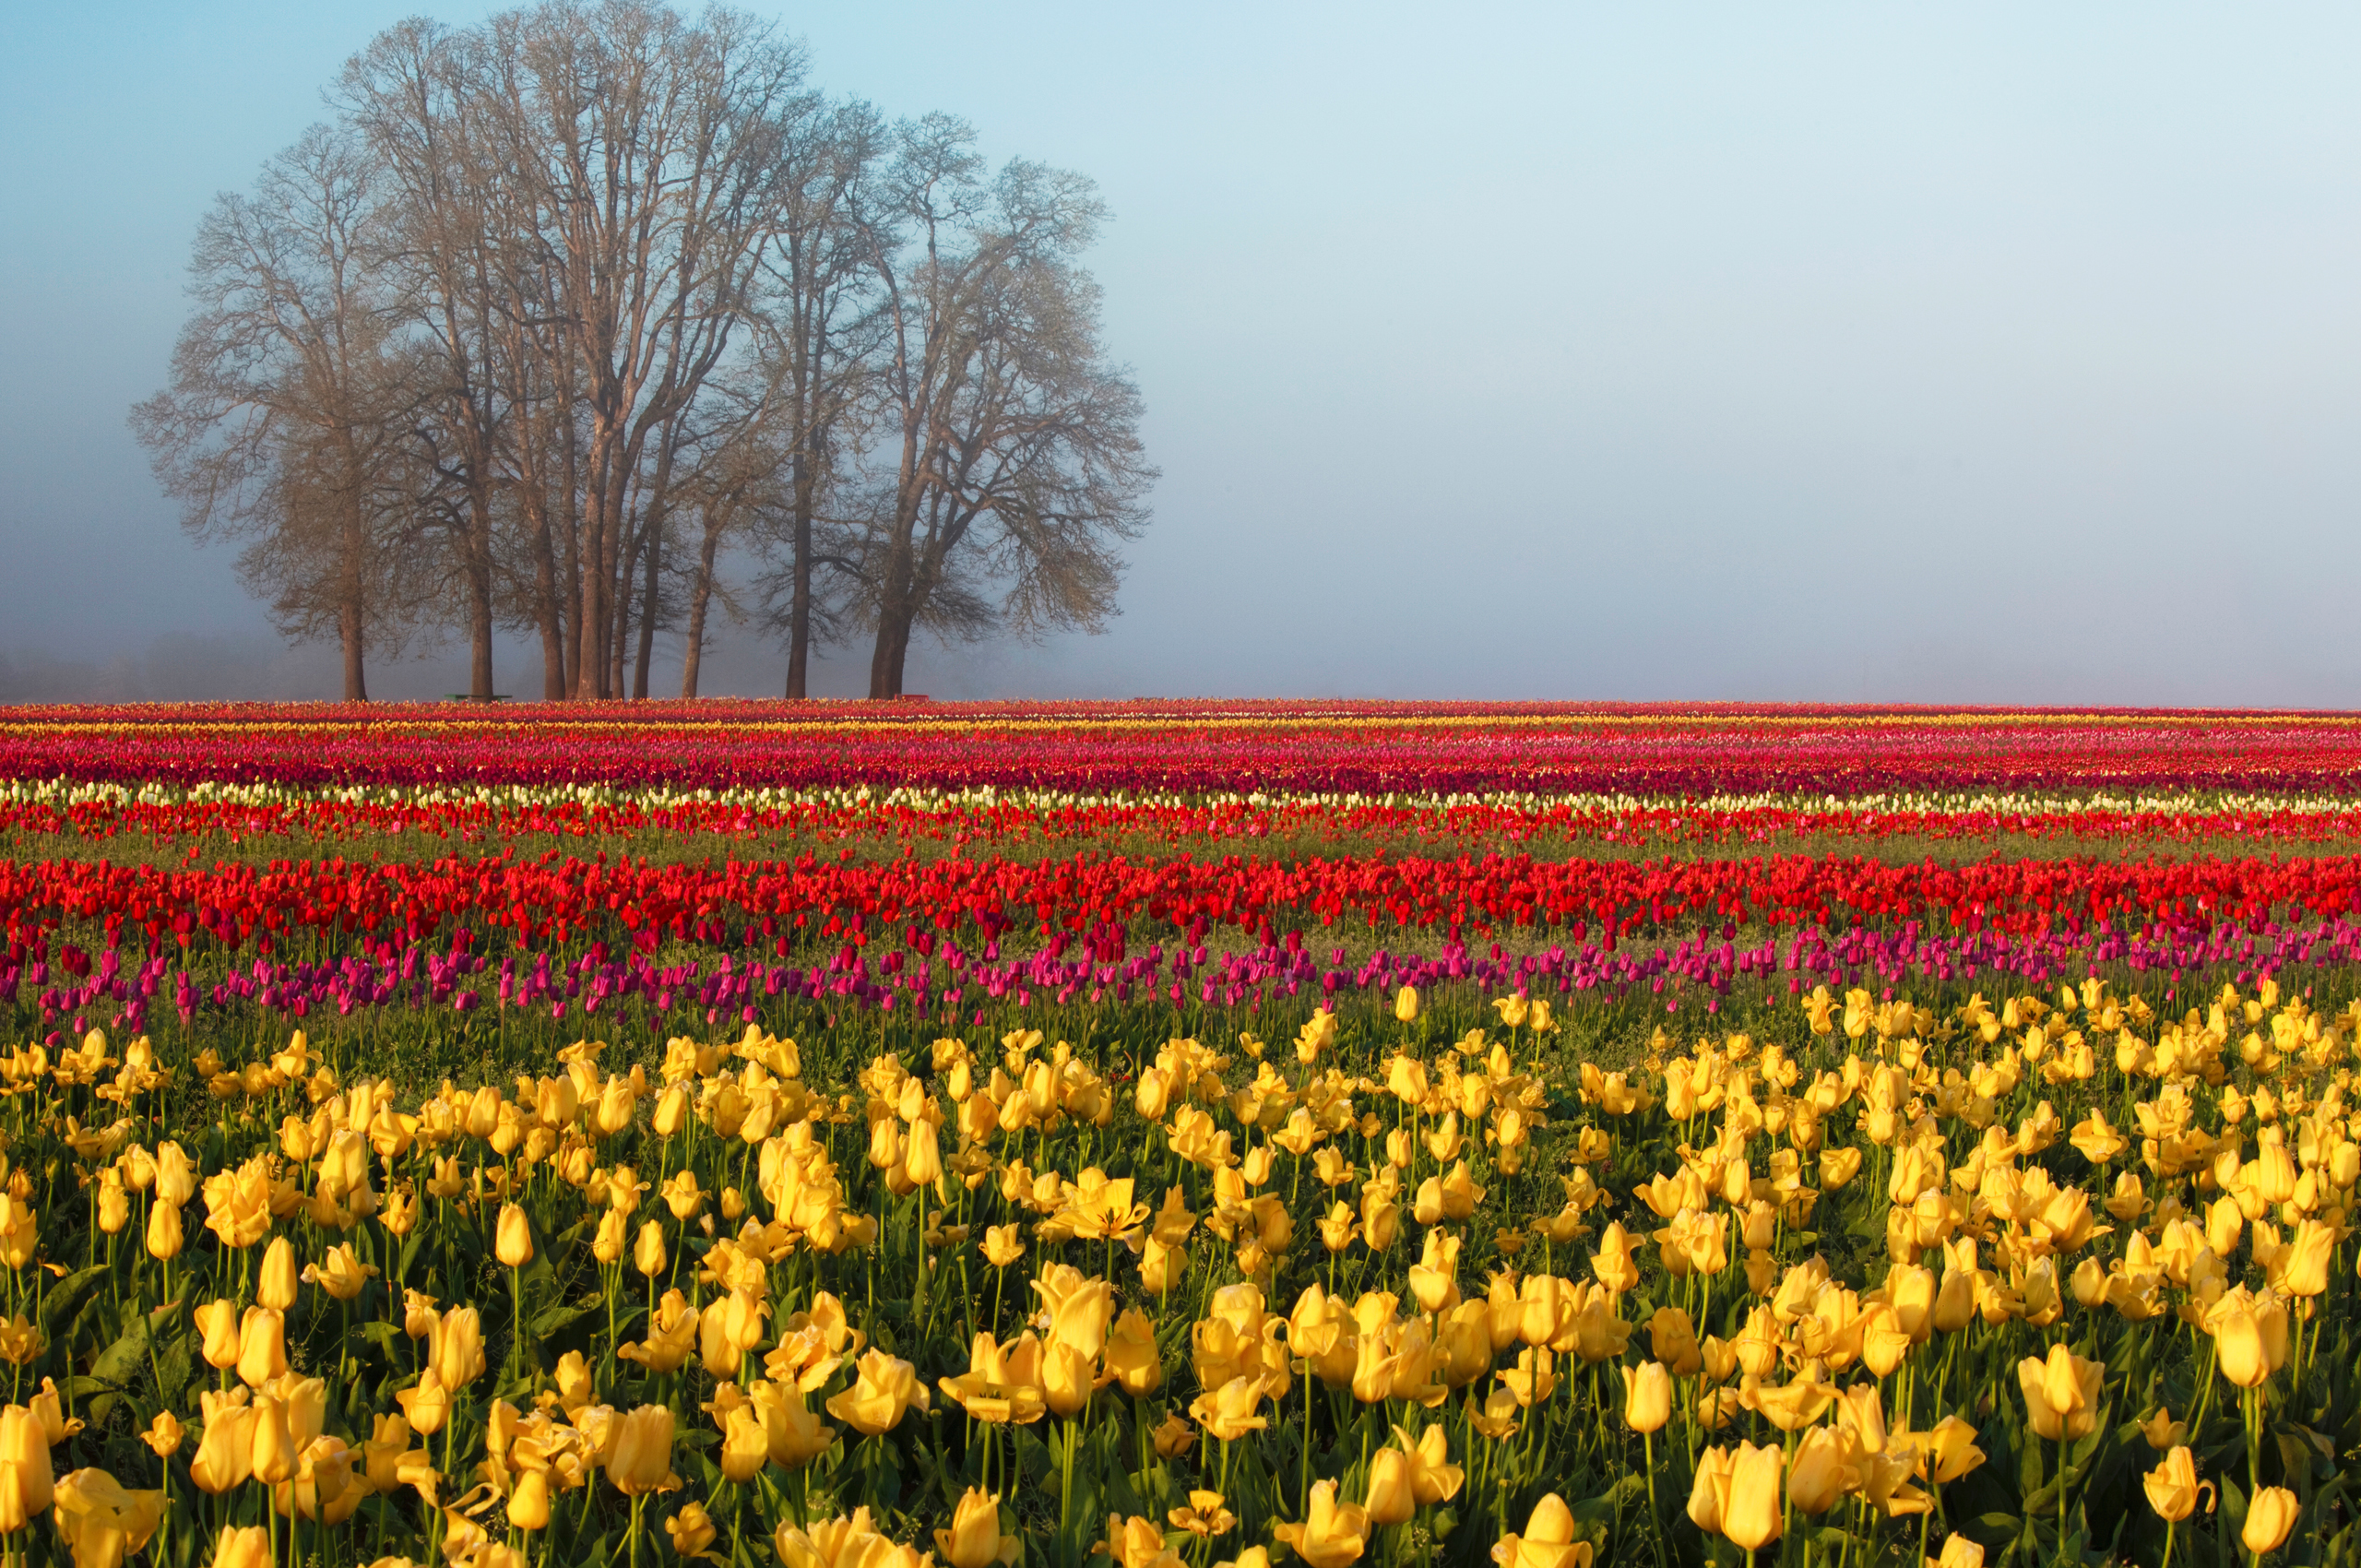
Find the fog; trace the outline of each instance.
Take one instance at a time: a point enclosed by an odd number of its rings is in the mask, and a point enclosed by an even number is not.
[[[2361,488],[2361,14],[2339,7],[1520,7],[878,4],[766,11],[809,42],[817,83],[902,113],[943,108],[974,120],[989,149],[1078,168],[1100,181],[1115,216],[1088,261],[1106,290],[1106,341],[1137,375],[1161,483],[1108,635],[913,650],[908,686],[940,696],[1191,694],[2355,705],[2361,647],[2346,631]],[[220,550],[192,546],[124,425],[126,408],[163,384],[196,218],[319,114],[318,88],[401,4],[19,6],[0,25],[0,699],[334,695],[334,648],[280,647]],[[707,661],[707,693],[775,693],[785,659],[749,628],[728,628]],[[432,697],[464,688],[463,646],[371,670],[373,695]],[[867,648],[831,649],[814,690],[863,690]],[[538,653],[504,643],[498,688],[538,695]],[[677,642],[653,686],[678,689]]]

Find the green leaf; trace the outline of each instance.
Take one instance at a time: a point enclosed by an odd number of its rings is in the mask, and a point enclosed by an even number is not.
[[[547,1308],[528,1322],[528,1330],[529,1336],[541,1338],[552,1336],[580,1320],[599,1311],[603,1304],[601,1301],[594,1300],[587,1302],[572,1304],[560,1303]]]

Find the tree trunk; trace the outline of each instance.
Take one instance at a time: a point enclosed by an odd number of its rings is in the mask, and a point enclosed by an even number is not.
[[[686,634],[682,696],[685,699],[697,698],[702,652],[720,530],[707,524],[693,588]]]
[[[645,579],[634,673],[632,696],[635,700],[647,700],[654,639],[658,606],[658,578],[662,536],[659,517],[651,515],[647,527],[647,537],[644,547]]]
[[[806,450],[800,445],[793,457],[791,583],[789,666],[785,696],[798,701],[806,698],[811,633],[813,564],[812,558],[812,528],[816,473]]]
[[[468,574],[469,581],[471,658],[471,696],[487,702],[496,695],[493,664],[493,610],[487,529],[481,549],[471,545]]]
[[[544,662],[543,701],[562,701],[567,695],[564,647],[555,556],[545,496],[535,508],[531,532],[535,576],[535,608]]]
[[[363,661],[363,631],[362,612],[359,604],[349,600],[339,609],[339,630],[343,659],[344,700],[348,702],[367,702]]]

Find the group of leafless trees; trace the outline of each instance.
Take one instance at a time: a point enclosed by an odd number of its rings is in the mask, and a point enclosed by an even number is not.
[[[366,659],[465,631],[476,696],[492,696],[495,631],[539,636],[545,698],[647,696],[657,633],[680,634],[689,696],[719,612],[757,620],[786,645],[788,696],[803,696],[813,647],[873,634],[870,695],[898,695],[914,631],[957,638],[1099,625],[1114,612],[1121,543],[1145,524],[1138,392],[1099,347],[1097,285],[1075,263],[1103,214],[1088,180],[1026,161],[988,169],[966,124],[940,115],[888,125],[871,107],[813,91],[801,49],[733,10],[686,18],[654,0],[549,0],[463,30],[414,20],[382,34],[350,62],[330,93],[331,116],[270,161],[252,192],[222,196],[199,228],[192,268],[196,309],[176,346],[170,387],[134,410],[134,426],[196,536],[241,540],[240,573],[290,637],[340,640],[348,699],[364,698]]]

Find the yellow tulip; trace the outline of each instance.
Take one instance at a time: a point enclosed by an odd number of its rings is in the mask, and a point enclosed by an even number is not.
[[[430,1363],[421,1371],[418,1382],[410,1387],[397,1391],[395,1398],[409,1427],[422,1436],[431,1436],[441,1431],[450,1409],[450,1393],[443,1384],[433,1366]]]
[[[257,1398],[253,1408],[253,1443],[251,1466],[254,1478],[270,1487],[292,1478],[297,1471],[299,1457],[285,1404],[266,1395]]]
[[[1268,1427],[1269,1420],[1255,1413],[1264,1392],[1260,1378],[1243,1376],[1232,1378],[1218,1388],[1199,1396],[1189,1410],[1209,1435],[1221,1442],[1230,1442]]]
[[[261,1306],[282,1313],[296,1305],[299,1275],[291,1241],[284,1235],[273,1239],[266,1250],[257,1274],[256,1300]]]
[[[2095,1430],[2106,1367],[2104,1362],[2094,1362],[2072,1355],[2063,1343],[2053,1346],[2047,1359],[2027,1358],[2020,1362],[2019,1374],[2029,1421],[2038,1437],[2052,1441],[2076,1440],[2088,1435]]]
[[[184,1246],[182,1218],[178,1205],[159,1200],[151,1206],[145,1234],[145,1244],[149,1255],[160,1260],[169,1260],[177,1256]]]
[[[912,1404],[922,1411],[929,1408],[929,1396],[911,1364],[872,1348],[856,1364],[857,1384],[835,1396],[826,1402],[827,1411],[865,1435],[875,1436],[896,1426]]]
[[[1411,1484],[1412,1465],[1409,1455],[1397,1448],[1382,1448],[1372,1458],[1365,1490],[1363,1507],[1370,1524],[1390,1525],[1405,1523],[1415,1515],[1417,1503]]]
[[[431,1359],[445,1387],[455,1393],[463,1388],[484,1372],[486,1363],[480,1313],[473,1306],[457,1308],[442,1316],[433,1336]]]
[[[1589,1568],[1594,1555],[1590,1543],[1573,1541],[1574,1522],[1569,1508],[1557,1492],[1547,1493],[1532,1509],[1524,1532],[1504,1535],[1493,1549],[1493,1560],[1503,1568]]]
[[[680,1480],[671,1472],[670,1457],[675,1420],[670,1408],[643,1405],[623,1415],[617,1426],[612,1453],[605,1467],[609,1481],[629,1497],[676,1489]]]
[[[2259,1489],[2249,1501],[2240,1539],[2247,1549],[2259,1556],[2278,1550],[2292,1533],[2300,1510],[2296,1496],[2286,1488],[2274,1486]]]
[[[225,1526],[221,1529],[210,1568],[272,1568],[274,1559],[268,1532],[263,1526]]]
[[[1346,1568],[1362,1556],[1370,1521],[1366,1510],[1355,1504],[1336,1503],[1335,1482],[1323,1479],[1312,1486],[1307,1515],[1301,1523],[1278,1523],[1272,1527],[1275,1538],[1292,1548],[1310,1568]]]
[[[1788,1499],[1797,1511],[1810,1515],[1820,1515],[1861,1483],[1860,1471],[1848,1462],[1854,1450],[1845,1435],[1829,1427],[1815,1427],[1805,1433],[1797,1444],[1788,1480]]]
[[[202,1491],[217,1496],[247,1480],[252,1474],[254,1409],[246,1403],[248,1391],[241,1385],[223,1395],[206,1390],[201,1395],[203,1431],[190,1467],[192,1479]]]
[[[182,1424],[170,1410],[160,1410],[147,1430],[139,1434],[141,1442],[160,1458],[168,1459],[177,1453],[186,1436]]]
[[[1741,1443],[1735,1452],[1721,1447],[1708,1448],[1701,1455],[1688,1512],[1701,1529],[1723,1535],[1742,1550],[1752,1551],[1779,1538],[1783,1526],[1781,1491],[1782,1453],[1778,1447]]]
[[[529,1222],[522,1207],[514,1202],[502,1206],[496,1223],[494,1247],[495,1257],[504,1267],[520,1268],[531,1261],[534,1255],[534,1247]]]
[[[141,1550],[155,1532],[162,1515],[164,1494],[161,1491],[127,1491],[104,1470],[87,1468],[71,1472],[55,1481],[53,1519],[73,1557],[76,1568],[119,1568],[126,1553]]]
[[[718,1537],[718,1531],[703,1504],[693,1501],[684,1504],[673,1516],[666,1520],[665,1528],[676,1555],[685,1559],[705,1556]]]
[[[240,1323],[239,1352],[236,1363],[238,1374],[249,1386],[257,1388],[288,1371],[284,1347],[284,1320],[280,1310],[266,1307],[248,1307]]]
[[[320,1264],[306,1266],[302,1278],[316,1284],[333,1300],[346,1302],[356,1299],[377,1271],[375,1267],[361,1262],[358,1254],[349,1243],[329,1248]]]
[[[1021,1553],[1021,1544],[1016,1538],[1001,1534],[999,1498],[976,1487],[966,1490],[955,1509],[952,1527],[933,1531],[937,1552],[953,1568],[990,1568],[993,1564],[1013,1564]]]
[[[1654,1360],[1643,1363],[1638,1369],[1619,1368],[1626,1391],[1626,1424],[1634,1431],[1649,1434],[1665,1427],[1670,1413],[1670,1379],[1667,1367]]]
[[[1130,1308],[1116,1320],[1109,1332],[1104,1352],[1105,1367],[1128,1395],[1140,1398],[1154,1394],[1162,1384],[1163,1370],[1153,1323],[1136,1308]]]
[[[1421,1006],[1420,994],[1415,987],[1405,985],[1399,989],[1394,1002],[1394,1016],[1397,1021],[1406,1025],[1416,1021],[1419,1015]]]
[[[2161,1464],[2143,1477],[2143,1486],[2152,1506],[2158,1515],[2172,1524],[2186,1518],[2194,1511],[2201,1491],[2213,1491],[2213,1483],[2198,1480],[2191,1450],[2186,1446],[2174,1446]]]
[[[505,1515],[512,1528],[530,1532],[547,1528],[552,1516],[551,1502],[546,1472],[539,1470],[526,1470],[519,1475],[505,1503]]]

